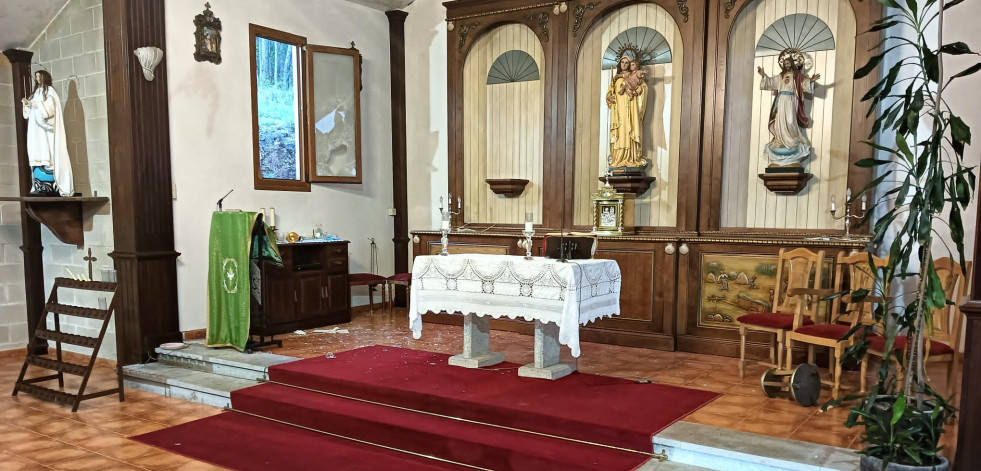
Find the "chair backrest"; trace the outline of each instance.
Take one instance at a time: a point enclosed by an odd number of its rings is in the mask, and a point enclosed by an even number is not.
[[[971,262],[967,262],[964,268],[947,256],[933,261],[938,274],[938,276],[944,286],[945,298],[954,304],[948,304],[941,308],[934,310],[933,315],[933,330],[931,334],[931,338],[951,346],[955,351],[959,351],[961,326],[963,315],[959,307],[967,291],[967,281],[964,274],[971,270]]]
[[[547,234],[544,239],[544,256],[548,258],[552,258],[556,259],[560,258],[560,243],[566,243],[566,258],[571,259],[590,259],[594,256],[598,243],[598,239],[595,235],[575,233],[567,233],[563,236],[562,234]]]
[[[774,312],[789,314],[796,314],[798,296],[787,296],[786,293],[795,288],[816,289],[820,288],[823,274],[824,250],[813,252],[804,248],[792,249],[794,250],[781,249],[778,258],[776,286],[774,290]],[[816,301],[805,307],[804,314],[813,318],[819,304]]]
[[[835,272],[835,279],[834,292],[839,293],[846,291],[850,293],[859,289],[867,289],[869,293],[867,300],[859,302],[852,302],[849,295],[844,296],[844,300],[836,299],[832,306],[831,323],[847,323],[853,326],[860,322],[871,325],[875,323],[873,316],[873,300],[877,296],[875,288],[875,275],[873,269],[877,271],[888,264],[888,260],[881,257],[871,256],[873,267],[868,266],[870,254],[866,252],[856,252],[846,255],[842,252],[838,254]],[[848,284],[844,282],[847,276]]]

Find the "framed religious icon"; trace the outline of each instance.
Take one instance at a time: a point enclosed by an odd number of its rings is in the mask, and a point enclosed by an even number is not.
[[[222,59],[220,51],[221,41],[221,21],[216,17],[210,9],[210,3],[206,3],[204,11],[200,14],[196,15],[194,20],[195,30],[195,50],[194,57],[196,61],[201,62],[206,61],[220,64]]]
[[[593,211],[593,233],[603,235],[621,235],[625,233],[634,233],[634,205],[635,195],[627,193],[620,193],[608,183],[591,196]]]
[[[361,183],[360,107],[361,59],[359,51],[352,44],[352,48],[340,48],[310,45],[306,47],[307,61],[306,80],[310,84],[307,88],[307,137],[308,141],[307,164],[310,182],[347,183]]]

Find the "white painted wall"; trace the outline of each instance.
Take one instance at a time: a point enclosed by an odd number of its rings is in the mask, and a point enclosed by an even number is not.
[[[391,123],[388,21],[383,12],[339,0],[302,1],[211,0],[212,11],[222,22],[221,65],[193,60],[194,42],[193,18],[203,10],[201,2],[167,2],[165,17],[167,28],[166,58],[169,93],[172,168],[177,197],[174,203],[175,249],[182,254],[178,261],[180,327],[183,332],[207,327],[207,254],[211,214],[217,200],[230,189],[236,190],[224,201],[224,207],[248,210],[276,207],[276,224],[281,231],[310,234],[315,225],[322,224],[324,229],[350,241],[350,271],[364,272],[369,270],[369,243],[366,237],[374,237],[379,245],[380,274],[392,274],[392,219],[386,212],[392,206]],[[307,37],[309,44],[348,47],[353,40],[364,58],[361,105],[363,185],[313,184],[312,192],[254,191],[248,27],[249,22]],[[366,290],[358,288],[354,304],[367,304]]]
[[[440,2],[433,0],[418,0],[404,10],[408,12],[405,28],[406,74],[408,212],[408,226],[410,231],[435,229],[439,227],[438,198],[447,194],[448,182],[447,125],[447,34],[445,22],[445,9]]]

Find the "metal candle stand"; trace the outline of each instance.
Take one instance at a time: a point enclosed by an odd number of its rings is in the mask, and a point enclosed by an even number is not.
[[[525,237],[525,242],[526,254],[524,258],[527,260],[533,260],[532,251],[532,238],[535,233],[532,229],[532,231],[522,231],[522,233]]]
[[[831,210],[830,208],[831,217],[835,220],[844,219],[845,232],[843,240],[850,240],[850,229],[851,219],[863,219],[866,215],[866,205],[867,201],[865,193],[862,195],[861,204],[861,214],[851,214],[851,197],[852,193],[850,188],[846,189],[845,202],[845,213],[841,216],[836,216],[836,208],[833,194],[831,198]]]
[[[444,210],[442,197],[439,198],[439,209],[441,216],[441,251],[439,255],[444,256],[450,255],[449,254],[448,250],[449,242],[448,236],[451,230],[449,222],[451,220],[451,216],[460,214],[462,210],[462,198],[457,198],[457,211],[452,211],[452,195],[448,193],[448,207]],[[448,224],[442,224],[442,222],[446,222]]]

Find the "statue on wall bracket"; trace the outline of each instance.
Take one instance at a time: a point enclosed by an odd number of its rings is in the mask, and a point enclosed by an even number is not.
[[[768,189],[781,194],[798,194],[813,175],[805,172],[802,164],[812,153],[812,147],[805,130],[811,126],[804,100],[813,96],[815,83],[820,77],[820,73],[808,77],[804,72],[806,59],[803,52],[795,48],[786,48],[777,57],[782,71],[777,75],[769,77],[761,66],[756,69],[761,78],[760,89],[772,91],[775,95],[769,112],[768,129],[772,138],[764,147],[764,153],[770,163],[764,173],[759,175]]]
[[[811,144],[806,134],[806,128],[810,127],[811,121],[807,115],[804,99],[813,95],[815,83],[820,77],[820,73],[809,77],[802,72],[805,61],[804,54],[797,49],[787,48],[779,56],[778,61],[781,67],[780,75],[768,76],[762,67],[758,67],[757,71],[761,77],[760,89],[773,91],[775,95],[769,115],[768,128],[773,139],[765,145],[764,152],[772,164],[783,166],[799,165],[810,156],[812,149]]]
[[[643,138],[643,127],[649,91],[646,81],[646,72],[642,67],[642,51],[635,51],[628,47],[620,51],[616,65],[610,69],[610,84],[604,97],[609,110],[609,153],[607,182],[621,192],[640,194],[646,192],[655,178],[647,175],[646,170],[650,163],[644,156]]]

